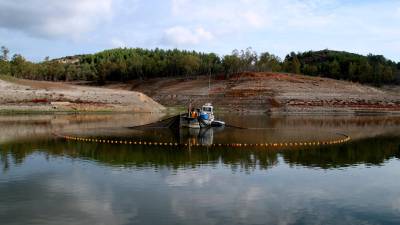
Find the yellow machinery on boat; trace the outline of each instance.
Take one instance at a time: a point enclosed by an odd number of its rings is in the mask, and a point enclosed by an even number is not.
[[[180,127],[193,128],[197,129],[209,127],[218,127],[225,126],[225,122],[221,121],[215,120],[214,113],[214,109],[211,103],[207,103],[203,105],[201,109],[194,110],[196,109],[192,108],[192,109],[189,108],[188,112],[180,115]]]

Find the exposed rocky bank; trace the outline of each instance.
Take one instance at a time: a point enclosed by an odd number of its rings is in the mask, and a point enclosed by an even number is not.
[[[110,88],[125,89],[142,92],[166,106],[186,106],[190,100],[195,104],[200,105],[206,102],[212,102],[218,109],[226,111],[249,112],[286,113],[389,113],[400,113],[400,87],[379,88],[356,83],[325,78],[289,74],[273,73],[245,73],[226,79],[211,79],[210,88],[208,77],[199,77],[195,79],[158,78],[145,81],[133,81],[128,84],[121,84],[109,85]]]
[[[133,91],[121,90],[93,87],[65,84],[67,83],[50,82],[22,80],[10,78],[10,81],[0,80],[0,111],[21,111],[32,112],[36,111],[43,112],[55,112],[59,111],[74,112],[99,112],[103,111],[118,112],[159,112],[165,109],[164,107],[143,93]]]

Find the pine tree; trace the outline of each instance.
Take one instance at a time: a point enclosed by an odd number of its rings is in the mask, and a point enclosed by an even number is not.
[[[351,81],[356,81],[357,79],[357,71],[358,67],[355,63],[351,62],[349,65],[348,70],[348,79],[353,80]]]
[[[329,73],[333,78],[338,79],[340,78],[340,68],[341,70],[339,62],[336,60],[335,60],[331,62],[329,66]]]
[[[300,68],[301,68],[301,64],[297,56],[294,56],[291,63],[291,72],[295,74],[299,74],[301,73]]]

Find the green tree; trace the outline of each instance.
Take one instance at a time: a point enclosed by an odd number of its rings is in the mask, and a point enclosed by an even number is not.
[[[287,72],[296,74],[300,74],[301,72],[301,64],[296,53],[292,52],[291,51],[290,55],[287,55],[284,62],[284,70]]]
[[[357,64],[356,64],[352,62],[350,62],[348,68],[348,78],[353,81],[357,81],[358,80],[357,77],[357,72],[358,68]]]
[[[381,85],[382,81],[383,81],[383,77],[384,65],[383,65],[380,63],[376,63],[373,67],[373,83],[377,85]]]
[[[11,71],[10,70],[10,65],[8,61],[8,57],[9,51],[5,46],[1,46],[0,64],[0,74],[4,74],[9,75]]]
[[[248,49],[242,50],[240,52],[240,67],[241,72],[246,71],[253,71],[255,67],[257,60],[257,53],[254,51],[253,51],[251,47],[246,48]],[[238,55],[237,53],[234,54]]]
[[[100,62],[97,67],[98,74],[97,79],[96,81],[100,84],[105,84],[107,80],[115,80],[115,77],[113,76],[118,70],[116,64],[110,61],[102,61],[104,62]]]
[[[89,81],[93,81],[96,80],[96,72],[94,67],[87,63],[82,63],[80,67],[80,79]]]
[[[303,68],[303,74],[307,75],[311,75],[314,76],[318,75],[318,67],[315,65],[313,65],[305,64]]]
[[[370,65],[368,61],[364,60],[365,61],[362,61],[359,68],[360,76],[360,82],[365,83],[371,83],[373,80],[373,69],[371,65]]]
[[[291,66],[290,70],[292,70],[289,72],[293,73],[298,74],[302,73],[300,71],[301,65],[299,60],[297,56],[294,56],[291,62]]]
[[[200,59],[197,57],[193,55],[187,55],[183,57],[182,62],[184,70],[186,75],[191,75],[196,71],[199,69],[200,63]]]
[[[8,61],[8,55],[10,51],[9,50],[9,49],[4,46],[1,46],[1,50],[0,61]]]
[[[336,60],[335,60],[331,62],[329,66],[329,73],[333,78],[338,79],[340,78],[340,68],[341,70],[339,62]]]
[[[65,80],[65,68],[63,64],[58,62],[59,61],[51,61],[44,63],[46,64],[47,72],[45,76],[46,78],[46,80],[52,81]]]
[[[65,81],[77,80],[81,77],[80,76],[79,70],[77,66],[73,64],[69,64],[71,65],[67,65],[65,69],[64,78]],[[62,79],[62,77],[58,78],[61,79]]]
[[[225,55],[222,62],[226,78],[229,79],[230,76],[239,72],[241,62],[239,57],[233,54],[233,55]]]
[[[134,54],[128,58],[127,61],[127,69],[129,76],[130,74],[129,78],[133,79],[140,78],[138,79],[143,79],[143,59],[140,55],[136,54]]]
[[[267,52],[261,54],[257,62],[256,61],[256,66],[258,71],[271,72],[277,72],[281,70],[281,59],[278,57]]]
[[[26,78],[29,72],[29,68],[28,63],[25,58],[22,55],[18,54],[14,54],[10,62],[11,66],[11,74],[16,77],[25,78]]]
[[[382,75],[383,77],[382,78],[384,83],[386,83],[393,82],[395,78],[394,75],[392,67],[388,66],[385,66],[383,70]]]

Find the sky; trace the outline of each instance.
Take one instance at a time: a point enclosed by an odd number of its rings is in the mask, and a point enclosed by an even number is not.
[[[383,55],[391,60],[400,61],[400,0],[249,0],[70,0],[66,1],[56,0],[0,0],[0,44],[9,48],[12,54],[18,53],[33,61],[41,61],[47,56],[54,58],[70,55],[93,53],[107,49],[120,47],[163,48],[175,48],[208,52],[214,52],[221,55],[230,54],[233,49],[244,49],[251,46],[258,53],[267,51],[283,58],[290,52],[327,49],[346,51],[363,54],[373,53]]]

